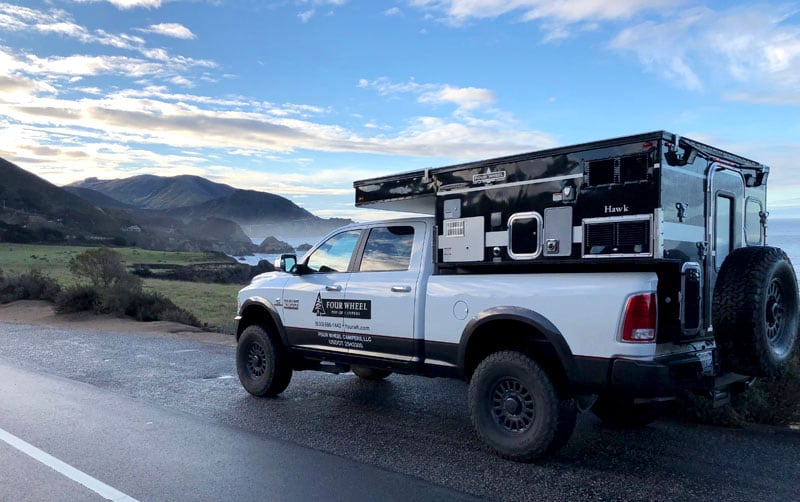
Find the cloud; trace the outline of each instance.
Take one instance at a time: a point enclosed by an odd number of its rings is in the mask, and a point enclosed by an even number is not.
[[[374,80],[360,79],[357,87],[373,89],[383,96],[389,96],[397,94],[416,94],[418,103],[431,104],[454,104],[461,110],[473,110],[494,103],[496,98],[493,92],[487,89],[472,87],[455,87],[448,84],[420,84],[413,80],[401,83],[395,83],[386,77],[381,77]]]
[[[197,69],[203,70],[215,67],[215,63],[205,60],[197,60],[179,56],[171,57],[167,54],[150,53],[151,58],[145,58],[117,55],[80,55],[40,57],[32,54],[14,54],[7,48],[0,46],[0,76],[5,72],[14,72],[16,76],[39,77],[40,84],[46,80],[52,84],[59,79],[66,79],[74,83],[78,78],[114,75],[140,79],[161,80],[185,86],[193,86],[193,80],[186,75]]]
[[[304,23],[306,23],[313,17],[315,13],[315,9],[309,9],[298,14],[298,18]]]
[[[298,17],[303,23],[307,23],[317,12],[317,7],[322,7],[326,6],[337,7],[344,5],[349,0],[300,0],[300,3],[304,5],[310,5],[311,7],[298,13]]]
[[[705,7],[689,9],[661,22],[646,21],[622,30],[608,45],[613,49],[634,53],[648,70],[690,90],[698,90],[705,87],[704,82],[721,82],[726,88],[724,95],[728,99],[780,104],[797,104],[797,90],[800,86],[800,24],[790,18],[797,12],[778,5],[750,5],[718,11]]]
[[[148,26],[147,28],[141,28],[137,31],[156,34],[179,39],[188,40],[195,39],[196,36],[193,32],[183,25],[178,23],[161,23]]]
[[[621,20],[628,19],[644,11],[656,11],[662,9],[672,9],[686,0],[573,0],[567,1],[535,0],[411,0],[410,5],[439,16],[440,21],[456,26],[462,26],[474,20],[492,19],[507,15],[516,15],[518,20],[524,22],[541,21],[549,39],[563,38],[570,35],[566,27],[576,24],[593,24],[599,21]]]
[[[397,7],[393,7],[384,11],[384,15],[389,16],[401,15],[402,11]]]
[[[34,99],[39,93],[48,93],[52,94],[56,93],[56,89],[52,86],[44,82],[35,81],[23,77],[9,76],[0,74],[0,103],[22,103]]]
[[[43,11],[13,5],[5,3],[0,3],[0,30],[19,32],[32,32],[45,35],[55,34],[76,39],[85,44],[98,44],[110,47],[137,52],[146,58],[159,60],[177,68],[185,68],[194,66],[213,67],[217,65],[210,61],[171,55],[164,49],[147,47],[142,38],[126,34],[112,34],[100,29],[90,31],[84,27],[76,24],[70,14],[62,10],[54,9]],[[190,34],[191,32],[180,24],[171,23],[154,26],[168,27],[159,33],[163,35],[170,31],[175,36],[179,34],[184,34],[180,27]]]
[[[460,108],[467,110],[478,108],[495,102],[496,99],[493,93],[487,89],[471,87],[460,88],[444,85],[441,89],[423,93],[419,98],[419,103],[448,103],[455,104]]]
[[[156,8],[160,8],[162,4],[162,0],[72,0],[78,3],[97,3],[105,1],[121,10],[126,10],[136,8],[145,8],[149,9]]]
[[[410,5],[430,14],[438,15],[440,20],[454,26],[463,26],[469,22],[515,15],[516,22],[537,22],[540,29],[546,32],[545,41],[570,37],[576,29],[595,29],[602,23],[633,23],[621,28],[606,45],[610,49],[634,54],[646,70],[682,88],[693,91],[720,89],[725,99],[789,105],[796,105],[800,78],[800,24],[797,20],[798,8],[795,4],[771,3],[691,7],[687,1],[649,0],[577,0],[567,1],[535,0],[411,0]],[[639,19],[646,14],[649,18],[644,20]]]
[[[246,149],[277,152],[289,152],[300,150],[418,155],[464,158],[483,154],[508,153],[525,148],[552,146],[552,139],[543,134],[526,131],[496,130],[493,123],[476,121],[472,124],[453,119],[429,117],[418,118],[395,136],[361,136],[343,127],[287,116],[308,108],[303,106],[263,107],[259,112],[203,107],[199,98],[197,103],[134,98],[135,93],[120,93],[106,97],[86,96],[79,100],[64,100],[56,98],[40,98],[34,103],[7,104],[0,108],[0,113],[31,126],[54,126],[86,131],[82,134],[90,136],[108,135],[121,142],[192,148]]]

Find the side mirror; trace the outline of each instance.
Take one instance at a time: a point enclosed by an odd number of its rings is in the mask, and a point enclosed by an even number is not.
[[[296,255],[292,254],[282,254],[278,260],[277,259],[276,268],[283,271],[290,272],[294,269],[297,263],[297,259]]]

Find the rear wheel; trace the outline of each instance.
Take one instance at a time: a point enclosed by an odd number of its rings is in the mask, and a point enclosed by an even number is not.
[[[351,369],[354,374],[360,378],[365,380],[376,381],[382,380],[392,374],[392,372],[387,370],[378,369],[360,366],[352,366]]]
[[[242,333],[237,344],[236,357],[237,372],[242,386],[250,393],[256,396],[274,397],[284,391],[290,382],[292,375],[292,370],[287,353],[282,345],[271,337],[261,326],[253,325],[246,328]]]
[[[591,408],[592,412],[606,424],[614,427],[623,428],[638,428],[643,427],[651,423],[660,417],[662,413],[662,408],[660,403],[644,403],[638,404],[629,398],[622,398],[607,396],[600,396]]]
[[[781,249],[770,247],[747,247],[734,250],[725,260],[718,276],[713,296],[712,321],[723,364],[726,370],[753,376],[774,376],[782,373],[792,356],[797,342],[798,318],[798,288],[795,273],[789,258]]]
[[[469,405],[472,423],[479,437],[500,456],[517,461],[531,461],[547,453],[551,453],[568,441],[575,424],[575,408],[573,400],[561,401],[547,373],[530,356],[514,351],[501,351],[490,355],[479,364],[472,377],[469,389]]]

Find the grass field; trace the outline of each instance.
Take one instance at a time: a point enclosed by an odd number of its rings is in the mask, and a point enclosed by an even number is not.
[[[144,289],[159,292],[172,300],[176,305],[193,313],[203,322],[213,327],[219,328],[226,332],[231,332],[233,319],[236,314],[236,294],[244,285],[228,284],[214,284],[153,279],[145,279],[144,284]]]
[[[244,285],[216,284],[148,279],[144,283],[146,290],[156,291],[171,299],[175,304],[192,312],[203,322],[211,326],[227,329],[232,325],[232,320],[236,313],[236,292]],[[69,270],[68,263],[73,257],[90,249],[89,247],[0,243],[0,267],[6,274],[21,274],[35,267],[55,279],[63,286],[75,284],[76,280]],[[176,252],[154,251],[132,248],[115,248],[128,266],[138,263],[184,265],[206,263],[218,263],[226,259],[222,255],[202,252]]]

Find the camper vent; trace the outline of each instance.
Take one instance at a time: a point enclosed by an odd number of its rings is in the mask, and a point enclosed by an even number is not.
[[[444,220],[444,237],[465,237],[465,220]]]
[[[651,220],[649,216],[632,218],[614,219],[603,218],[598,221],[584,220],[584,248],[583,253],[584,257],[625,256],[651,256]]]
[[[634,155],[616,158],[591,161],[585,163],[585,181],[588,186],[597,186],[645,181],[648,179],[648,168],[650,156],[646,153],[643,153]]]

